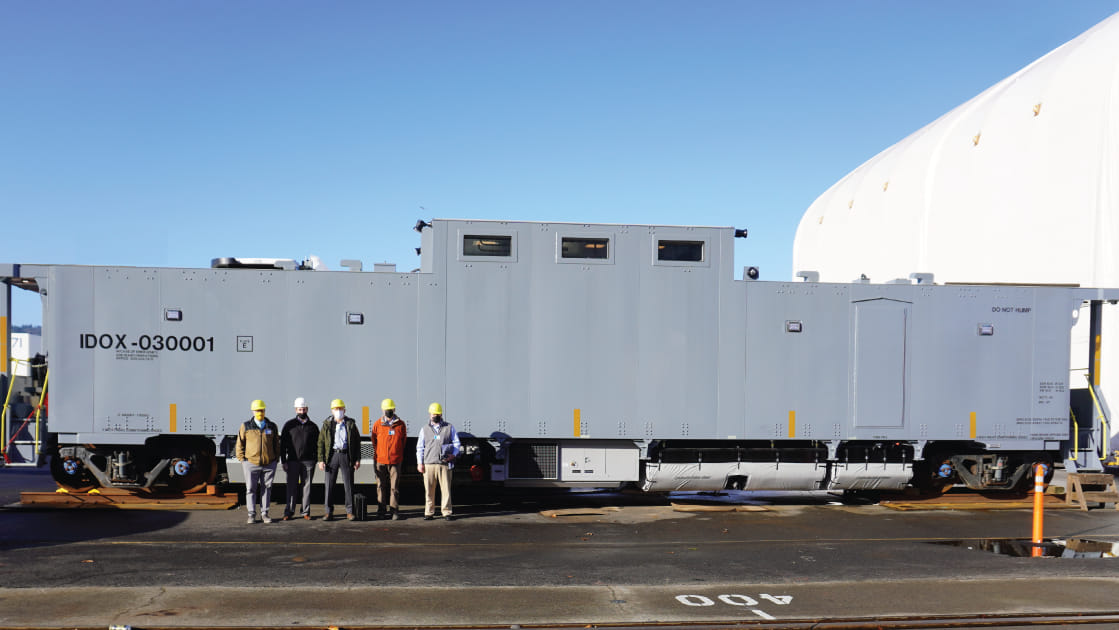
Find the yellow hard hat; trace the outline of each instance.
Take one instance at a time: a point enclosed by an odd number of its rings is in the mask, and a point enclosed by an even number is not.
[[[395,409],[396,407],[395,402],[389,398],[385,398],[381,403],[381,410]]]
[[[346,407],[345,403],[340,399],[333,399],[330,404],[331,409],[344,408]]]
[[[259,399],[257,399],[252,401],[250,409],[253,411],[264,411],[266,408],[264,401]]]
[[[429,405],[428,414],[436,414],[440,415],[443,413],[443,409],[440,403],[434,402]]]

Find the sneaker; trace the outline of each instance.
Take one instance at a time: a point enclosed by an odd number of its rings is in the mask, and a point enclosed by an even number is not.
[[[304,514],[303,517],[303,519],[308,520],[312,520],[312,518],[310,514]]]
[[[250,514],[247,519],[247,524],[254,524],[257,522],[255,516],[256,515]]]
[[[402,520],[402,518],[399,514],[399,513],[394,511],[391,516],[391,520],[396,521]]]
[[[449,514],[447,515],[446,515],[442,518],[446,521],[449,522],[454,520],[454,516]]]
[[[293,516],[289,514],[285,514],[282,518],[281,520],[284,521],[289,521],[293,519]]]
[[[269,524],[274,522],[273,521],[269,515],[264,515],[262,519],[263,523]]]
[[[350,513],[349,512],[346,516],[346,519],[349,520],[354,520],[355,518],[354,514]]]
[[[330,513],[328,513],[324,515],[323,520],[325,521],[329,521],[333,520],[333,515]]]
[[[423,520],[428,521],[430,521],[434,519],[434,516],[432,515],[425,515],[423,518]]]

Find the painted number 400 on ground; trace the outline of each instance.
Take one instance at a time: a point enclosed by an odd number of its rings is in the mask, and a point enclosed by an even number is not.
[[[685,594],[674,597],[678,602],[686,606],[699,607],[705,607],[716,606],[718,602],[726,605],[740,607],[749,607],[752,612],[758,616],[767,619],[775,619],[759,609],[751,608],[760,605],[757,599],[741,594],[720,594],[714,599],[703,595],[691,594]],[[793,596],[761,594],[757,598],[778,605],[787,605],[791,603]]]

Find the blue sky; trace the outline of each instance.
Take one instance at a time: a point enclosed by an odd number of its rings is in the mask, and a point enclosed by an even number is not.
[[[59,2],[8,0],[0,4],[0,215],[3,219],[2,261],[153,266],[206,266],[216,256],[306,257],[315,253],[334,269],[343,257],[415,268],[418,236],[409,228],[420,217],[631,223],[729,225],[751,231],[736,247],[736,266],[758,265],[764,279],[789,279],[793,236],[801,215],[818,195],[865,160],[1119,10],[1118,1],[724,1],[310,2],[303,1]],[[37,322],[37,299],[17,295],[12,323]]]

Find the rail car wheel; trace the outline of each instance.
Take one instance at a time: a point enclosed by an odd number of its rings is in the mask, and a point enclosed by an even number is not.
[[[176,458],[171,461],[170,468],[170,475],[168,485],[170,489],[186,494],[196,493],[204,491],[207,485],[213,482],[216,477],[217,469],[217,459],[209,453],[199,451],[186,458]]]
[[[86,492],[99,486],[98,481],[79,459],[72,457],[63,457],[56,454],[51,457],[51,474],[59,487],[69,492]]]
[[[915,475],[913,483],[921,495],[930,496],[938,496],[946,493],[954,487],[956,480],[950,461],[944,460],[934,468],[928,461],[915,466]]]

